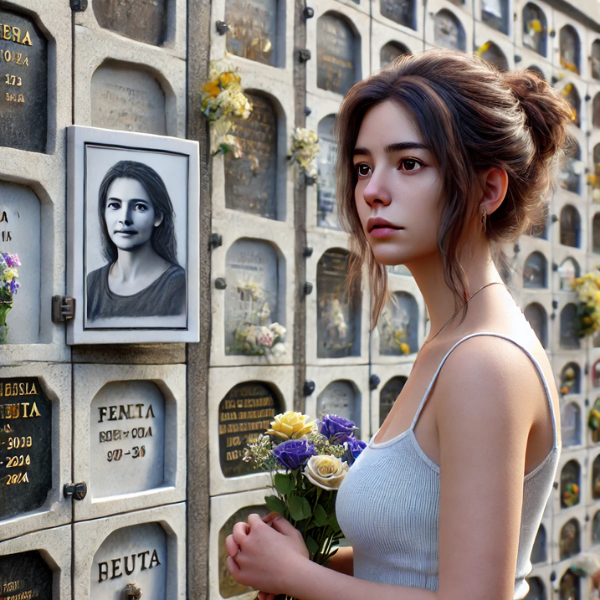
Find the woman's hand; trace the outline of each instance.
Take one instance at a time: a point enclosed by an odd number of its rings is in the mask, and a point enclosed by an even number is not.
[[[268,590],[259,593],[258,600],[273,600],[274,596],[286,592],[286,577],[291,565],[296,565],[299,559],[309,559],[309,552],[300,533],[284,518],[276,513],[272,513],[263,519],[256,514],[249,515],[247,523],[239,522],[234,525],[233,532],[225,541],[227,550],[230,555],[227,559],[227,568],[238,583],[260,590]]]

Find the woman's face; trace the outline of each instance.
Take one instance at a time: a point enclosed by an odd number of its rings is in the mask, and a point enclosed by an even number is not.
[[[409,264],[438,252],[437,239],[442,206],[438,201],[441,193],[441,178],[434,155],[427,149],[420,133],[405,110],[393,101],[388,100],[370,109],[363,119],[355,146],[354,164],[358,179],[355,191],[355,200],[358,213],[364,232],[378,262],[387,265]]]
[[[155,211],[146,191],[140,182],[131,178],[116,178],[108,188],[104,216],[109,237],[118,249],[126,251],[131,251],[148,242],[151,238],[155,226],[159,225],[162,219],[156,216]]]

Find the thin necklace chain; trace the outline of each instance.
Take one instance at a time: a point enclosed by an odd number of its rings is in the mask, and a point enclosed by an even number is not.
[[[496,284],[500,284],[506,286],[503,282],[495,281],[486,284],[481,287],[477,290],[466,300],[465,304],[457,309],[448,320],[438,331],[432,338],[424,342],[421,348],[423,348],[440,334],[441,332],[454,318],[468,303],[473,297],[485,288],[492,285]]]

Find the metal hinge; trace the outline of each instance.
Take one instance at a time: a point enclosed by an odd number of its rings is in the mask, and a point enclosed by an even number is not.
[[[52,321],[57,324],[65,322],[70,319],[73,319],[75,314],[75,298],[68,296],[59,296],[57,295],[52,297]]]
[[[70,0],[70,6],[72,11],[77,12],[83,12],[87,9],[88,5],[88,0]]]

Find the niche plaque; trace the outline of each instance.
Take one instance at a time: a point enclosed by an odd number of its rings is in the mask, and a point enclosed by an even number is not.
[[[334,132],[335,115],[329,115],[321,120],[318,127],[319,151],[317,160],[318,168],[318,193],[317,226],[335,229],[341,229],[337,213],[336,196],[336,175],[335,170],[337,158],[337,145]]]
[[[52,486],[52,404],[45,394],[37,378],[2,378],[0,382],[0,520],[9,518],[36,510],[43,505]]]
[[[380,392],[379,411],[379,426],[381,426],[390,412],[396,400],[400,394],[408,378],[401,376],[396,376],[389,380],[383,387]]]
[[[52,588],[53,580],[53,572],[37,551],[0,556],[0,600],[22,600],[20,599],[53,600]]]
[[[3,69],[0,75],[2,86],[0,93],[0,145],[35,152],[45,152],[47,140],[48,88],[48,60],[47,41],[38,27],[30,18],[12,11],[1,9],[0,14],[0,63]]]
[[[165,399],[157,385],[149,381],[122,381],[107,383],[92,400],[90,415],[90,490],[95,499],[120,494],[141,492],[159,487],[164,483]]]
[[[394,42],[389,42],[382,47],[380,51],[380,67],[383,68],[387,66],[392,63],[396,59],[405,54],[410,54],[410,51],[404,46],[398,43]]]
[[[119,529],[110,534],[104,541],[94,556],[91,574],[91,600],[119,600],[124,597],[123,590],[129,582],[134,581],[144,594],[144,598],[167,599],[167,543],[165,530],[157,523],[146,523]]]
[[[322,89],[345,95],[356,81],[355,52],[356,39],[352,29],[346,21],[332,14],[325,14],[319,18],[317,25],[317,86]]]
[[[339,380],[331,383],[320,393],[317,399],[317,412],[318,418],[322,418],[325,414],[334,414],[354,422],[358,426],[360,422],[359,408],[357,395],[354,387],[349,381]]]
[[[221,469],[225,477],[235,477],[256,472],[252,464],[243,462],[243,452],[248,442],[254,441],[269,428],[274,416],[282,412],[279,400],[273,390],[265,383],[254,381],[239,384],[232,388],[221,402],[219,408],[219,448]]]
[[[434,41],[436,45],[453,50],[466,50],[466,38],[464,28],[458,19],[448,10],[442,9],[435,15],[434,22]]]
[[[415,11],[414,4],[414,0],[380,0],[380,7],[381,15],[397,23],[410,28],[415,29],[414,22],[414,17]]]
[[[399,356],[411,354],[418,350],[418,339],[419,311],[417,302],[411,294],[404,292],[396,292],[384,308],[378,322],[378,328],[380,337],[379,354],[389,356]]]

